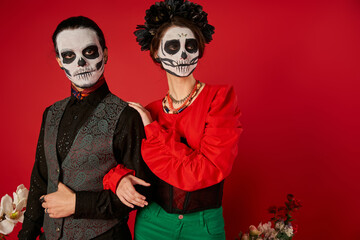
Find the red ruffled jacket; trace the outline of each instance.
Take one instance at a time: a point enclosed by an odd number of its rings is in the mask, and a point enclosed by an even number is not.
[[[237,98],[233,88],[228,86],[215,86],[205,85],[205,86],[193,103],[179,114],[168,114],[163,111],[161,99],[150,104],[146,108],[151,114],[154,121],[145,127],[146,137],[142,143],[142,155],[144,160],[154,174],[162,180],[175,187],[189,192],[205,188],[211,186],[220,182],[229,175],[238,151],[237,143],[242,129],[239,120],[240,113],[237,102]],[[121,178],[132,171],[119,165],[108,173],[104,178],[104,188],[116,192],[117,185]]]

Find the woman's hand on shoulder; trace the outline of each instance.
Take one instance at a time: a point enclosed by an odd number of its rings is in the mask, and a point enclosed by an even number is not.
[[[150,186],[150,184],[141,179],[134,176],[130,174],[128,174],[121,179],[118,185],[116,190],[116,194],[119,198],[122,203],[131,208],[134,208],[134,205],[141,207],[148,205],[148,202],[146,201],[146,197],[142,195],[135,190],[134,185]]]
[[[143,125],[145,126],[153,122],[150,112],[144,108],[141,104],[133,102],[128,102],[130,107],[131,107],[138,111],[142,119]]]

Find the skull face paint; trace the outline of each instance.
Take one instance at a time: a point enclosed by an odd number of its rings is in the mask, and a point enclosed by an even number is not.
[[[104,72],[104,53],[98,39],[96,32],[91,29],[85,28],[81,28],[77,29],[69,29],[61,31],[57,36],[56,41],[60,60],[62,64],[62,69],[65,71],[66,75],[75,86],[82,88],[89,88],[95,84]]]
[[[193,33],[189,28],[183,27],[172,27],[167,30],[164,35],[161,41],[159,49],[157,53],[160,60],[164,69],[171,74],[180,77],[187,77],[193,72],[196,67],[198,61],[199,51],[197,41]]]

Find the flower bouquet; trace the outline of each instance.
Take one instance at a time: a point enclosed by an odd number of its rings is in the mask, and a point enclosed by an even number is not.
[[[28,189],[22,184],[17,187],[17,191],[13,193],[13,199],[7,194],[1,198],[0,213],[0,239],[5,239],[5,236],[12,232],[17,222],[23,222],[24,214],[26,206],[28,194]]]
[[[287,200],[284,206],[276,207],[278,206],[273,206],[268,209],[269,213],[274,215],[268,223],[260,224],[256,228],[253,224],[249,228],[249,232],[245,233],[240,232],[239,236],[241,240],[291,240],[297,231],[297,225],[290,223],[294,220],[292,217],[292,212],[296,211],[302,206],[299,200],[295,199],[292,194],[287,194]]]

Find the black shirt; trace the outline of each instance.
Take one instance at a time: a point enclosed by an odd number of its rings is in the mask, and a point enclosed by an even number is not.
[[[145,135],[142,121],[140,116],[137,111],[127,105],[124,109],[118,120],[114,135],[113,144],[114,155],[118,163],[123,165],[129,169],[134,169],[138,177],[147,180],[147,175],[148,169],[141,157],[141,141]],[[44,216],[44,211],[39,200],[40,197],[47,194],[48,171],[44,151],[44,128],[49,106],[44,112],[42,122],[36,153],[36,157],[31,176],[30,187],[26,210],[22,228],[18,235],[19,239],[35,239],[41,232]],[[57,153],[60,164],[68,153],[78,131],[85,122],[96,107],[105,97],[110,92],[106,83],[82,100],[79,100],[72,95],[60,122],[57,140]],[[108,239],[116,233],[118,234],[122,224],[126,224],[129,212],[133,209],[124,205],[114,193],[109,190],[104,190],[100,192],[92,192],[86,191],[76,192],[76,204],[74,218],[110,219],[117,218],[122,220],[119,224],[109,231],[102,235],[101,239]],[[146,189],[142,188],[139,191],[148,196]]]

